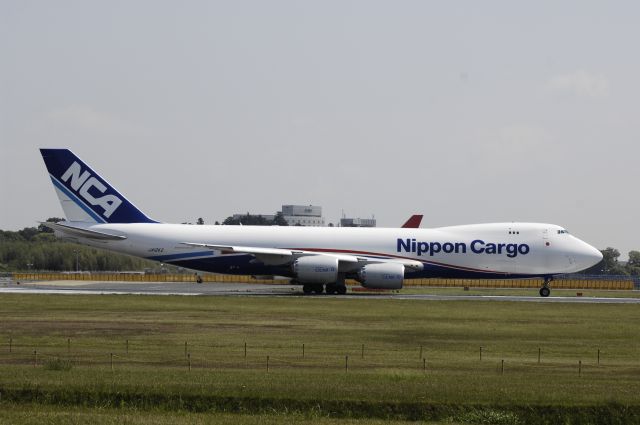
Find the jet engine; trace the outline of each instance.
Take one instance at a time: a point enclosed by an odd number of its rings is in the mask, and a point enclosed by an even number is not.
[[[338,258],[322,255],[315,255],[313,256],[304,256],[296,259],[292,265],[292,269],[298,280],[303,283],[325,284],[328,283],[336,282],[338,278]]]
[[[357,279],[364,287],[374,289],[401,289],[403,284],[405,267],[404,265],[395,263],[381,263],[377,264],[369,264],[362,267],[357,273]]]

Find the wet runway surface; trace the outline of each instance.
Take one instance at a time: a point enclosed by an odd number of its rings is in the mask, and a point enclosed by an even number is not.
[[[60,281],[48,282],[15,282],[5,281],[0,284],[0,293],[38,294],[95,295],[105,294],[118,295],[168,295],[191,296],[258,296],[329,297],[351,299],[392,299],[438,301],[505,301],[555,303],[599,303],[640,304],[640,298],[580,297],[552,296],[545,298],[534,296],[490,295],[453,295],[431,294],[405,294],[401,291],[394,293],[378,293],[354,292],[350,287],[347,295],[304,295],[300,286],[293,286],[284,284],[276,285],[248,283],[203,283],[205,284],[159,282],[155,283],[119,282]]]

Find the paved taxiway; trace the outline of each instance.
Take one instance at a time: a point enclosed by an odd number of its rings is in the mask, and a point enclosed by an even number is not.
[[[18,284],[14,282],[5,281],[0,284],[0,293],[43,294],[110,294],[155,295],[208,296],[303,296],[300,286],[258,284],[252,283],[204,283],[206,284],[161,282],[155,283],[67,281],[39,282],[22,282]],[[535,296],[469,295],[410,294],[396,293],[355,293],[350,291],[346,296],[332,296],[324,295],[324,297],[383,299],[430,300],[465,301],[463,300],[496,301],[540,302],[597,303],[640,304],[640,298],[580,297],[569,297],[553,296],[546,298]]]

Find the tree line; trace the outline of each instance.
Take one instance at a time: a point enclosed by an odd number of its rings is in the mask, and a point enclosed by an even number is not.
[[[281,210],[275,214],[273,219],[269,219],[261,215],[253,215],[248,213],[243,216],[230,216],[225,219],[222,224],[227,225],[238,225],[261,226],[288,226],[288,222],[285,220]]]
[[[235,225],[258,226],[289,226],[288,222],[285,220],[282,211],[277,211],[273,219],[268,218],[262,215],[246,213],[246,215],[236,215],[227,217],[222,223],[215,221],[214,225]],[[195,223],[197,225],[204,225],[206,221],[200,216]],[[191,222],[183,222],[180,224],[195,224]]]
[[[0,272],[29,271],[128,271],[161,270],[157,262],[67,242],[55,237],[52,230],[41,224],[39,227],[29,227],[16,231],[6,231],[0,230]],[[63,221],[59,218],[51,218],[46,221],[52,222]]]
[[[55,237],[52,230],[44,225],[36,227],[26,227],[17,231],[0,231],[0,272],[40,270],[45,271],[138,271],[151,270],[155,271],[178,270],[172,266],[162,266],[156,262],[118,253],[66,242]],[[634,250],[629,252],[629,260],[625,263],[619,261],[620,253],[617,249],[610,247],[602,250],[603,260],[594,266],[581,272],[580,274],[640,276],[640,251]],[[229,225],[287,225],[280,211],[272,221],[262,216],[248,214],[240,217],[228,217],[222,224]],[[53,216],[45,221],[56,222],[64,220]],[[201,218],[196,223],[205,224]]]

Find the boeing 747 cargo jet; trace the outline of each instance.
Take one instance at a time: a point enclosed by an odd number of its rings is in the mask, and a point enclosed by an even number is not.
[[[66,217],[66,221],[58,223],[43,223],[55,231],[56,235],[73,242],[132,255],[199,271],[241,275],[275,275],[289,277],[293,284],[302,285],[304,293],[346,294],[345,278],[354,278],[366,288],[401,289],[405,278],[427,278],[431,277],[489,279],[544,278],[544,283],[539,294],[544,297],[550,294],[549,284],[554,275],[575,272],[591,267],[603,259],[600,252],[558,225],[535,223],[502,223],[462,225],[429,229],[411,228],[365,228],[187,225],[162,223],[148,217],[68,149],[41,149],[41,153]]]

